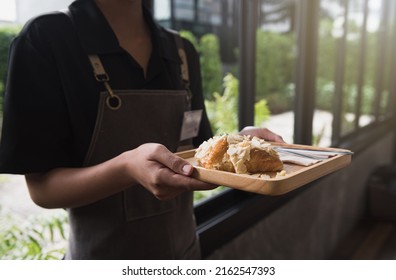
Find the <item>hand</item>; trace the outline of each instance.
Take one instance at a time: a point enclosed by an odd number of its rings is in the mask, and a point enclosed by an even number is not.
[[[239,134],[244,135],[256,136],[256,137],[269,141],[274,142],[285,143],[285,142],[281,136],[274,133],[268,129],[266,128],[260,128],[251,126],[247,126],[240,131]]]
[[[150,191],[156,197],[160,200],[166,200],[171,199],[188,190],[208,190],[216,188],[216,185],[209,184],[190,177],[193,171],[193,166],[188,162],[172,153],[164,146],[160,144],[148,143],[150,144],[144,144],[133,150],[126,152],[129,170],[129,173],[132,175],[133,179]]]

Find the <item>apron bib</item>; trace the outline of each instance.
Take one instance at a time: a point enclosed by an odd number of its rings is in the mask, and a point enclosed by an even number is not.
[[[69,250],[65,259],[200,259],[200,254],[193,209],[193,192],[186,192],[171,201],[160,201],[142,186],[134,185],[124,191],[89,205],[76,208],[68,209],[70,226]],[[84,164],[86,166],[95,165],[110,159],[125,151],[136,148],[145,143],[159,143],[165,145],[170,151],[174,152],[178,149],[184,111],[188,106],[189,97],[187,91],[147,91],[143,90],[113,91],[106,84],[106,88],[112,92],[101,92],[100,97],[97,118],[94,131]]]

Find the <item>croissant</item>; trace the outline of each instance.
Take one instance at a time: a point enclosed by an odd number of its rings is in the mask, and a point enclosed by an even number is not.
[[[254,137],[238,135],[225,135],[221,136],[215,136],[202,143],[198,148],[195,154],[195,158],[198,165],[205,168],[226,171],[240,174],[253,173],[260,173],[278,171],[283,170],[283,164],[279,157],[278,153],[270,147],[270,144],[261,139]]]

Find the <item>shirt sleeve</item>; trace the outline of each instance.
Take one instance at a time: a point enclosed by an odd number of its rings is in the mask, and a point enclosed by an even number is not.
[[[19,36],[13,42],[10,49],[8,74],[4,102],[4,111],[1,142],[0,147],[0,173],[6,173],[23,174],[35,172],[44,172],[56,167],[71,166],[70,153],[71,131],[64,97],[55,62],[51,55],[51,51],[44,41],[34,43],[26,36]]]
[[[205,107],[202,86],[202,81],[200,63],[199,56],[193,45],[188,41],[184,39],[183,41],[187,56],[188,56],[188,65],[190,77],[190,88],[192,92],[192,109],[197,110],[202,109],[203,111],[202,118],[199,131],[199,135],[193,139],[193,143],[195,147],[198,147],[202,142],[207,140],[213,136],[209,120],[208,119]]]

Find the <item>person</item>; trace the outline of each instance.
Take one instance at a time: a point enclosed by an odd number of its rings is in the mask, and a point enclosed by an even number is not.
[[[157,25],[142,0],[75,0],[67,10],[39,16],[29,21],[11,45],[4,109],[4,117],[0,153],[0,173],[24,174],[32,200],[43,208],[64,208],[69,212],[70,232],[66,259],[200,259],[200,253],[193,212],[192,191],[213,189],[217,186],[194,179],[192,165],[175,154],[181,144],[188,142],[196,147],[213,135],[205,112],[198,55],[192,44],[183,39],[184,60],[179,53],[178,37],[173,33]],[[198,135],[179,141],[185,112],[202,112],[195,124],[199,126]],[[282,141],[280,137],[267,129],[248,127],[240,132],[276,141]],[[182,74],[187,69],[188,77]]]

